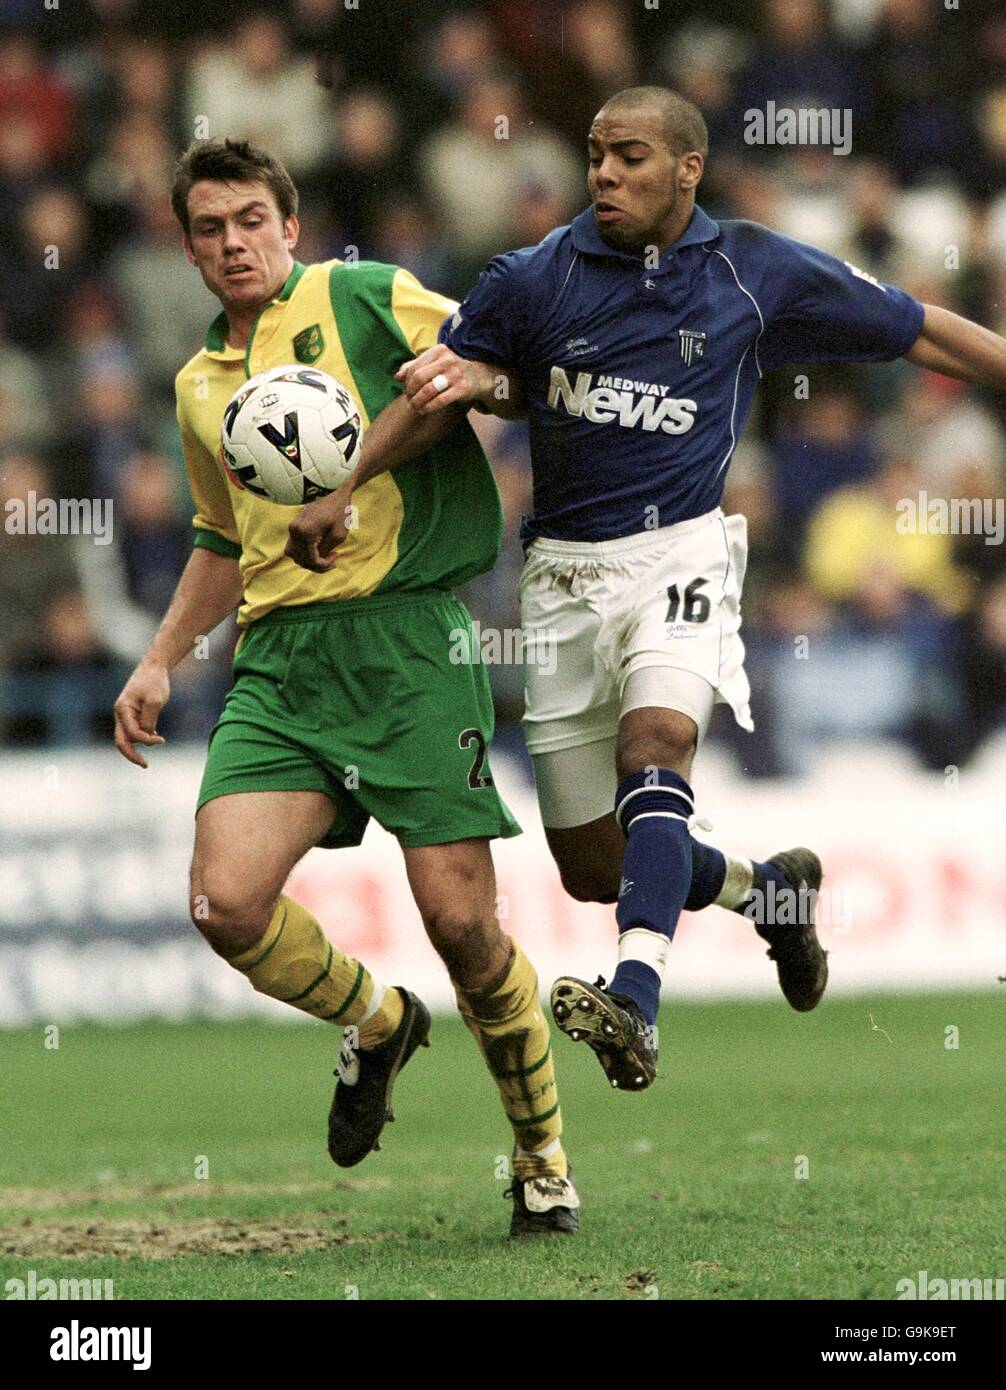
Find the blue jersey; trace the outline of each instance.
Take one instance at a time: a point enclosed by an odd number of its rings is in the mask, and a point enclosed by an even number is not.
[[[534,246],[494,257],[456,314],[442,326],[439,339],[462,357],[514,367],[527,394],[535,506],[524,526],[524,535],[599,542],[701,516],[720,504],[725,475],[761,375],[787,362],[887,361],[906,353],[922,330],[923,306],[904,291],[882,284],[834,256],[745,220],[714,221],[697,207],[685,232],[653,266],[607,246],[597,229],[592,207]]]

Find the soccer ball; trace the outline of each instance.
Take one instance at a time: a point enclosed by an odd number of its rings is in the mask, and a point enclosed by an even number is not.
[[[233,485],[283,505],[298,506],[335,491],[355,468],[359,460],[363,433],[362,421],[353,397],[336,379],[317,369],[296,365],[272,368],[248,380],[234,393],[223,414],[221,455]]]

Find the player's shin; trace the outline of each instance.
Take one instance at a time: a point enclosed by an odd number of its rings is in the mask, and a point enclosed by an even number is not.
[[[565,1178],[569,1170],[560,1139],[562,1127],[550,1040],[550,1030],[540,1004],[538,976],[518,944],[512,942],[512,953],[504,973],[485,990],[476,992],[456,990],[459,1011],[479,1046],[498,1087],[506,1115],[512,1127],[515,1141],[513,1164],[515,1177],[523,1179],[547,1175]]]
[[[297,902],[284,895],[279,897],[264,935],[252,948],[228,959],[228,963],[245,975],[255,990],[318,1018],[341,1025],[359,1024],[362,1048],[376,1046],[394,1033],[403,1014],[403,999],[397,990],[382,987],[360,962],[339,952],[325,936],[317,920]]]
[[[667,769],[648,769],[623,778],[616,795],[616,817],[627,838],[616,917],[619,929],[619,963],[608,990],[634,1000],[647,1024],[656,1022],[663,969],[670,944],[692,880],[692,842],[687,825],[693,809],[692,791],[682,775]]]

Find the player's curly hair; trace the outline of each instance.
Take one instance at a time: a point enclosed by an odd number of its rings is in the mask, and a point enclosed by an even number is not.
[[[194,140],[175,165],[171,197],[171,207],[187,236],[190,232],[187,202],[188,195],[195,183],[205,179],[234,183],[263,182],[275,197],[282,219],[296,215],[298,208],[298,192],[289,174],[278,159],[246,140]]]

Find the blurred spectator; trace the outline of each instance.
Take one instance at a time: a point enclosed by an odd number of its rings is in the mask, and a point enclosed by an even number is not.
[[[953,265],[953,249],[956,248],[958,264],[967,240],[967,206],[952,177],[945,175],[940,178],[933,178],[901,193],[894,204],[892,224],[905,246],[924,269],[942,279]]]
[[[414,197],[404,195],[380,201],[376,206],[373,239],[373,252],[375,259],[404,267],[430,288],[447,293],[454,283],[455,277],[450,257],[443,239],[437,235],[435,225],[422,203]]]
[[[713,179],[708,188],[720,190],[726,206],[725,216],[755,221],[774,230],[778,229],[781,221],[782,191],[776,171],[758,165],[750,155],[744,160],[725,159],[721,161],[713,156],[710,161]],[[709,206],[705,201],[706,182],[704,177],[701,189],[703,206]]]
[[[978,167],[970,183],[979,197],[1002,190],[1006,184],[1006,62],[1004,62],[1004,74],[979,100],[975,109],[975,117],[980,139],[976,144],[974,162]]]
[[[976,585],[996,584],[1006,571],[1006,545],[1001,534],[996,534],[996,513],[1002,518],[1006,505],[1006,458],[995,465],[976,462],[964,466],[961,471],[951,477],[949,496],[968,502],[974,515],[974,498],[981,503],[983,528],[988,521],[992,520],[992,529],[969,529],[968,533],[956,535],[953,542],[954,560],[961,571]]]
[[[389,97],[375,89],[358,89],[345,97],[336,113],[337,151],[308,183],[311,197],[332,207],[347,242],[363,250],[372,246],[378,205],[384,198],[412,189],[411,162],[404,156],[398,111]]]
[[[178,579],[191,553],[192,539],[191,525],[183,517],[179,505],[177,476],[171,461],[155,451],[142,450],[126,462],[120,474],[116,520],[130,599],[158,622],[168,607]]]
[[[56,534],[17,533],[8,503],[20,503],[28,517],[34,500],[56,497],[52,482],[41,459],[28,453],[0,459],[0,512],[4,519],[0,532],[0,610],[5,615],[0,630],[0,722],[31,728],[54,744],[78,741],[92,734],[92,713],[100,699],[114,698],[111,692],[116,679],[82,596],[76,559],[79,537]]]
[[[755,739],[745,737],[732,720],[720,722],[716,734],[741,760],[746,772],[756,776],[777,776],[801,770],[810,753],[792,744],[802,738],[798,721],[794,727],[793,708],[787,691],[790,678],[796,668],[798,678],[804,667],[803,651],[820,652],[834,621],[834,613],[807,581],[791,570],[785,577],[745,593],[745,628],[746,664],[753,691],[752,705],[756,726]]]
[[[897,200],[897,188],[890,171],[883,163],[875,160],[863,160],[853,169],[846,192],[849,214],[845,243],[841,250],[844,256],[882,282],[896,281],[909,252],[893,221]]]
[[[570,214],[569,205],[558,191],[546,185],[529,185],[523,190],[515,209],[512,238],[514,246],[535,245],[557,227],[569,219]]]
[[[808,518],[823,498],[840,487],[872,478],[877,468],[877,456],[869,428],[856,398],[849,392],[835,386],[819,385],[811,376],[808,399],[792,402],[786,421],[770,444],[773,483],[777,504],[784,517],[791,542],[798,541]]]
[[[1006,333],[1006,20],[992,0],[973,0],[951,15],[926,0],[703,0],[643,9],[608,0],[453,0],[448,7],[402,6],[399,0],[283,0],[250,9],[238,0],[179,0],[157,8],[131,0],[85,0],[42,14],[37,0],[8,0],[0,9],[0,443],[0,487],[115,499],[113,544],[0,534],[0,657],[8,729],[56,739],[87,738],[108,715],[122,670],[140,652],[188,554],[189,532],[171,395],[172,378],[200,341],[217,307],[182,254],[167,198],[174,158],[198,134],[251,136],[285,159],[302,189],[301,261],[359,253],[406,266],[432,287],[461,297],[494,251],[535,242],[586,205],[584,140],[591,118],[613,90],[645,81],[669,81],[703,109],[713,145],[699,200],[715,216],[745,217],[827,247],[871,273]],[[747,514],[751,548],[743,620],[759,730],[754,740],[714,725],[750,772],[807,769],[820,743],[839,735],[898,738],[936,766],[1003,722],[1006,548],[981,535],[898,534],[896,502],[904,497],[1003,499],[1006,414],[999,396],[898,363],[838,372],[813,367],[809,400],[793,400],[795,369],[769,376],[731,464],[724,506]],[[530,505],[526,426],[478,420],[502,493],[507,527],[499,566],[467,587],[472,610],[487,628],[516,627],[520,513]],[[744,109],[776,105],[853,109],[852,154],[840,159],[812,147],[772,151],[744,143]],[[178,671],[166,726],[203,738],[227,680],[228,634]],[[503,741],[523,699],[520,667],[490,668]],[[947,667],[961,652],[963,690]],[[9,642],[25,643],[14,671]]]
[[[569,9],[564,22],[563,40],[574,86],[578,73],[592,83],[602,102],[612,93],[635,83],[638,63],[633,39],[624,9],[612,0],[578,0]]]
[[[332,148],[332,121],[325,90],[318,82],[314,64],[292,55],[283,21],[272,12],[260,11],[245,18],[224,42],[209,46],[196,58],[191,68],[188,102],[187,132],[194,136],[246,138],[265,147],[282,160],[295,178],[313,169]]]
[[[62,654],[51,646],[48,618],[52,605],[79,588],[71,538],[56,535],[18,534],[11,522],[14,513],[7,504],[14,501],[29,509],[31,492],[39,499],[53,496],[50,477],[40,457],[29,453],[9,454],[0,459],[0,509],[4,522],[0,530],[0,610],[5,616],[0,628],[0,668],[6,671],[30,668],[47,661],[58,665]]]
[[[43,370],[38,359],[16,347],[5,338],[2,314],[0,312],[0,437],[10,449],[34,449],[51,442],[56,431],[50,394]]]
[[[102,372],[129,374],[135,360],[123,332],[119,309],[107,288],[95,282],[85,282],[67,298],[65,309],[66,324],[65,333],[71,382],[78,385],[83,377]]]
[[[87,169],[86,191],[100,218],[105,246],[142,235],[142,205],[156,199],[169,206],[174,153],[161,123],[151,114],[136,110],[130,112],[111,129],[102,152]]]
[[[0,247],[0,303],[6,310],[10,339],[33,352],[51,351],[59,341],[60,307],[67,295],[91,273],[85,210],[71,190],[54,185],[37,191],[23,207],[17,243],[8,251]]]
[[[91,487],[99,495],[112,498],[117,495],[120,476],[126,463],[141,445],[141,430],[139,418],[140,396],[139,382],[129,367],[118,363],[111,362],[86,368],[78,383],[76,419],[71,422],[70,434],[88,461],[88,473]]]
[[[955,479],[967,467],[997,468],[1006,453],[1006,437],[993,415],[973,399],[964,383],[935,373],[915,371],[908,376],[899,408],[883,420],[879,434],[881,446],[889,452],[900,452],[912,458],[923,484],[932,492],[949,496]]]
[[[141,447],[121,465],[114,505],[114,546],[79,545],[76,555],[82,598],[92,624],[103,636],[111,655],[126,669],[133,667],[147,648],[170,601],[180,575],[190,555],[192,534],[188,510],[179,510],[180,477],[171,460],[154,449]],[[200,737],[215,719],[230,681],[229,661],[233,646],[233,618],[226,620],[208,650],[189,655],[172,673],[172,699],[159,724],[168,735]],[[117,691],[99,690],[106,708],[94,712],[106,716]]]
[[[345,78],[346,58],[344,51],[346,36],[338,20],[346,13],[344,0],[293,0],[290,22],[291,42],[297,53],[309,59],[313,65],[317,82],[327,91],[340,88]]]
[[[947,36],[942,10],[923,0],[888,0],[870,50],[870,85],[875,113],[874,145],[903,182],[913,182],[935,171],[952,170],[967,181],[972,160],[972,140],[962,106],[962,95],[969,89],[968,53]]]
[[[570,216],[587,202],[582,164],[554,133],[528,121],[517,83],[507,77],[487,77],[474,81],[463,98],[458,119],[437,132],[424,147],[421,159],[434,209],[448,233],[452,249],[463,262],[471,280],[492,255],[511,246],[516,221],[515,208],[528,188],[549,187]]]
[[[179,367],[202,345],[208,325],[220,310],[217,302],[205,286],[199,273],[182,254],[180,229],[166,197],[158,196],[141,201],[136,209],[143,236],[120,249],[109,264],[109,277],[132,325],[132,342],[138,354],[144,381],[157,391],[170,394]],[[171,304],[171,314],[165,315],[165,304]]]
[[[172,148],[185,141],[181,87],[175,53],[165,40],[118,35],[113,31],[103,35],[100,44],[77,51],[63,66],[78,95],[81,127],[79,142],[89,159],[106,152],[110,132],[128,116],[143,117],[153,122]]]
[[[750,58],[753,48],[750,37],[737,30],[703,20],[693,20],[674,32],[664,51],[663,59],[664,79],[683,96],[697,105],[702,112],[707,126],[710,150],[716,162],[732,152],[748,151],[742,140],[742,131],[734,120],[735,83],[738,72]]]
[[[943,766],[961,746],[959,732],[963,711],[952,673],[953,648],[951,623],[939,617],[925,599],[903,588],[889,570],[879,569],[867,574],[853,604],[842,614],[829,613],[827,605],[798,584],[789,583],[774,596],[779,635],[773,648],[761,651],[758,669],[770,699],[776,768],[789,775],[806,775],[821,748],[832,740],[896,738],[910,743],[930,765]]]
[[[625,7],[611,0],[579,0],[566,10],[560,31],[551,27],[552,43],[534,72],[533,105],[535,112],[556,129],[582,157],[585,171],[587,133],[594,117],[607,99],[616,92],[639,83],[639,65]],[[562,82],[555,82],[556,63],[561,63],[565,76]]]
[[[997,256],[992,237],[992,227],[988,207],[971,206],[967,209],[968,225],[966,241],[960,257],[960,267],[955,278],[955,297],[960,310],[965,316],[991,327],[997,324],[997,311],[1000,316],[1006,309],[1006,304],[999,302],[999,283],[1002,272],[1002,260]]]
[[[447,15],[434,31],[429,45],[424,68],[426,77],[431,85],[445,100],[445,111],[461,100],[470,86],[499,62],[499,54],[493,28],[488,16],[471,11],[458,11]]]
[[[47,161],[55,165],[69,155],[73,129],[74,110],[70,92],[58,75],[44,64],[36,42],[26,35],[15,34],[0,38],[0,125],[4,125],[12,118],[26,122],[39,143]]]
[[[807,531],[805,565],[808,576],[823,597],[844,602],[859,598],[882,576],[893,581],[900,589],[926,595],[935,606],[949,612],[960,612],[969,594],[969,585],[953,563],[953,538],[928,527],[928,513],[920,516],[921,479],[907,458],[890,457],[869,487],[841,488],[830,495],[816,511]]]
[[[165,43],[148,40],[130,39],[117,46],[114,55],[114,73],[118,109],[146,115],[157,120],[170,130],[174,127],[179,105],[179,97],[171,51]]]
[[[28,118],[12,112],[0,125],[0,231],[3,241],[8,242],[13,237],[20,211],[27,199],[44,185],[46,178],[46,154],[41,132]]]
[[[844,47],[828,29],[828,12],[820,0],[768,0],[763,9],[765,34],[738,79],[736,102],[737,120],[743,126],[744,114],[749,109],[765,110],[769,100],[779,107],[863,111],[864,85],[855,52]],[[782,147],[784,153],[791,154],[789,147]]]
[[[299,205],[300,232],[294,253],[297,260],[304,264],[309,264],[338,257],[343,259],[353,241],[340,221],[337,210],[333,205],[302,199]],[[370,249],[360,246],[361,255],[370,258]]]
[[[785,162],[778,217],[774,224],[776,230],[819,246],[835,254],[839,251],[850,230],[850,213],[846,185],[850,170],[846,162],[835,157],[830,149],[808,146],[791,150]]]
[[[440,109],[429,113],[412,100],[423,87],[419,64],[420,53],[439,14],[430,15],[428,5],[403,5],[400,0],[323,0],[290,0],[289,24],[291,40],[298,53],[308,56],[325,90],[339,90],[346,84],[394,85],[400,109],[409,111],[411,124],[424,127],[428,120],[440,119]]]

